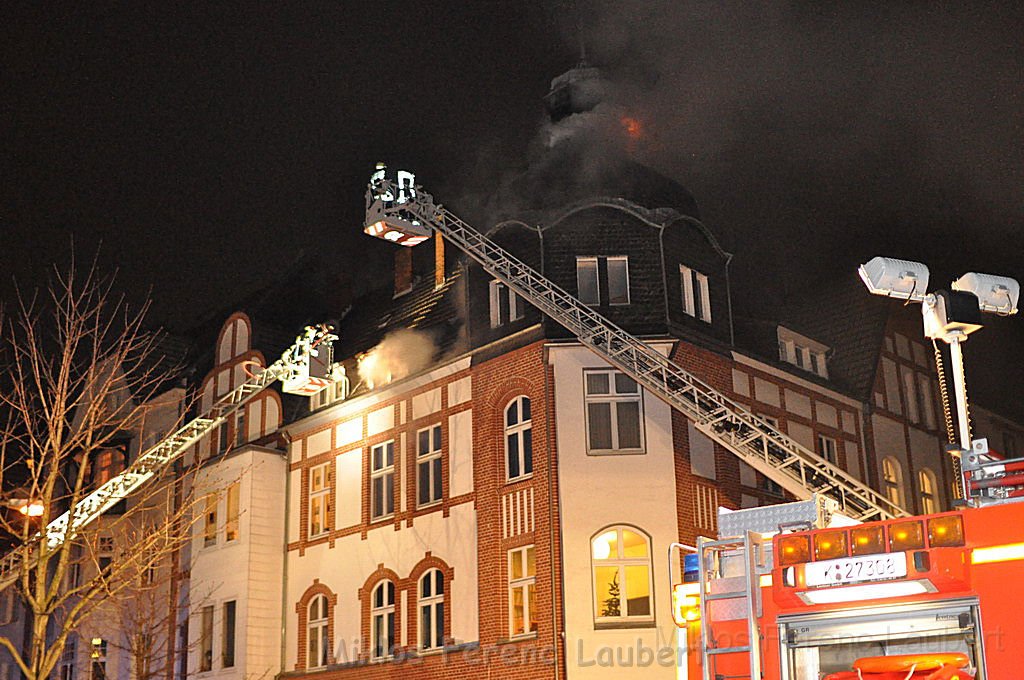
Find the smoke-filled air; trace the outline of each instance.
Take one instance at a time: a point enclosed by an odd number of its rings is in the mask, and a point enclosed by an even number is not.
[[[358,371],[360,379],[368,388],[373,389],[414,374],[426,368],[434,360],[437,349],[433,337],[427,332],[408,329],[400,329],[390,333],[376,346],[358,358]]]

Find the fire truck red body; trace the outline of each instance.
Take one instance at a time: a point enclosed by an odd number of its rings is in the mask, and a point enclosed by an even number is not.
[[[774,535],[770,570],[754,574],[757,593],[750,599],[731,597],[713,579],[704,585],[686,584],[676,587],[676,617],[687,621],[688,678],[750,677],[752,653],[765,680],[810,680],[858,678],[857,665],[886,673],[863,673],[863,678],[945,678],[1007,680],[1024,676],[1024,503],[1009,503],[937,514]],[[703,587],[704,595],[703,620],[694,607]],[[760,639],[750,646],[749,630],[756,630]],[[937,662],[925,662],[927,655],[941,659]],[[731,558],[724,552],[723,565]]]

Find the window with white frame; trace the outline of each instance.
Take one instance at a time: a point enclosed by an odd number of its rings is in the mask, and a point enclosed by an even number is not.
[[[520,479],[532,475],[532,420],[530,398],[523,396],[519,396],[512,400],[505,409],[504,419],[506,474],[509,481]]]
[[[653,620],[650,550],[647,537],[633,527],[620,527],[608,528],[592,539],[592,554],[595,621],[608,623]]]
[[[607,257],[608,303],[612,305],[626,305],[630,303],[630,298],[628,264],[628,257],[624,256]]]
[[[223,609],[221,648],[222,663],[222,667],[227,668],[234,667],[235,661],[236,613],[236,600],[224,602]]]
[[[395,586],[390,580],[379,582],[372,592],[371,607],[371,658],[375,660],[383,660],[391,657],[393,652],[395,621]]]
[[[837,448],[837,444],[835,439],[820,434],[817,436],[818,452],[821,457],[833,465],[838,465]]]
[[[228,486],[226,493],[225,542],[231,542],[237,540],[239,535],[240,507],[240,482],[234,482]]]
[[[534,546],[530,545],[514,549],[508,552],[509,596],[509,608],[510,636],[514,637],[532,634],[537,631],[536,612],[536,575]]]
[[[202,608],[200,614],[199,660],[199,671],[204,672],[211,671],[213,667],[213,642],[214,620],[214,609],[213,605],[209,605]]]
[[[938,512],[938,506],[936,478],[934,473],[928,468],[922,468],[918,473],[918,479],[922,514],[930,514]]]
[[[394,511],[394,440],[373,446],[371,450],[371,518],[375,520],[392,515]]]
[[[577,297],[582,304],[595,305],[600,304],[598,261],[598,257],[576,257],[576,264],[577,285],[578,291]]]
[[[248,441],[248,433],[247,429],[245,407],[243,406],[239,411],[235,421],[235,446],[241,446]]]
[[[680,263],[679,267],[683,309],[686,314],[708,323],[712,321],[711,306],[708,277],[704,274]]]
[[[331,500],[331,463],[325,463],[310,468],[309,477],[309,537],[315,537],[327,533],[330,529],[330,522],[329,515]]]
[[[445,630],[444,625],[445,599],[445,587],[443,574],[439,569],[433,568],[424,573],[419,582],[419,595],[418,599],[419,611],[419,649],[423,651],[443,649],[444,644]]]
[[[794,332],[780,325],[777,330],[779,357],[780,361],[792,364],[804,370],[828,379],[827,356],[829,347]]]
[[[203,529],[204,547],[209,547],[217,544],[217,509],[218,501],[217,494],[212,493],[205,496],[204,503],[204,518]]]
[[[592,453],[635,453],[643,451],[642,402],[641,392],[637,383],[626,374],[615,369],[584,371],[588,450]]]
[[[903,474],[901,465],[894,457],[885,457],[882,461],[882,474],[883,488],[886,497],[890,502],[899,507],[903,507]]]
[[[307,669],[326,667],[329,661],[329,655],[331,644],[329,633],[329,602],[327,596],[323,594],[317,594],[311,600],[307,609]]]
[[[489,284],[489,311],[491,328],[496,328],[523,318],[524,312],[524,304],[521,298],[503,282],[494,279]]]
[[[78,639],[77,633],[69,633],[61,657],[59,676],[60,680],[74,680],[75,676],[75,667]]]
[[[417,432],[417,504],[421,507],[442,501],[442,436],[441,425],[437,424]]]

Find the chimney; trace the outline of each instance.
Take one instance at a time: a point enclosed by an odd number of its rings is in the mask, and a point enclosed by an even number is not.
[[[440,288],[445,282],[446,275],[445,268],[445,246],[443,238],[440,233],[435,231],[434,239],[435,253],[434,272],[435,284],[435,288]]]
[[[394,297],[398,297],[407,293],[411,290],[413,281],[413,270],[412,249],[409,247],[398,247],[395,252],[394,267]]]

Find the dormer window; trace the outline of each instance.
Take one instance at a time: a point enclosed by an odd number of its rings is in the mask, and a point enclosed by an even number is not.
[[[576,257],[576,266],[578,298],[585,305],[602,305],[602,297],[606,296],[605,305],[630,305],[628,256],[608,256],[606,257]]]
[[[828,347],[780,326],[778,330],[778,338],[779,360],[795,365],[804,370],[826,378],[828,377],[826,358]]]
[[[490,328],[496,328],[523,318],[523,302],[517,294],[500,281],[493,279],[489,285],[489,296]]]
[[[699,319],[707,323],[711,323],[711,305],[709,291],[709,278],[704,274],[684,265],[679,265],[682,296],[683,311],[688,315]]]

